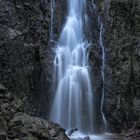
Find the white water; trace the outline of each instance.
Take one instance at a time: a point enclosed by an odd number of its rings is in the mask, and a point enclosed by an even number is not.
[[[115,134],[110,133],[106,133],[95,135],[97,134],[92,135],[88,135],[88,136],[84,134],[79,132],[76,132],[72,134],[70,138],[72,140],[125,140],[127,139],[123,139],[119,136]]]
[[[87,49],[89,45],[84,35],[83,28],[83,23],[82,15],[84,15],[86,1],[84,0],[68,0],[68,14],[66,22],[60,36],[60,39],[56,49],[56,54],[54,62],[54,74],[55,72],[54,78],[55,80],[56,90],[51,110],[50,119],[55,122],[59,124],[68,131],[74,128],[78,128],[78,131],[83,133],[84,134],[88,134],[93,132],[93,96],[90,78],[89,72],[88,57]]]

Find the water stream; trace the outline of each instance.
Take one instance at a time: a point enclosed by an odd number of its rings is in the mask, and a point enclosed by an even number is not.
[[[107,127],[107,122],[105,116],[103,112],[104,101],[105,91],[105,73],[104,75],[105,67],[105,51],[103,41],[103,24],[101,20],[100,23],[100,35],[99,39],[100,45],[102,52],[102,63],[101,68],[102,82],[103,82],[102,87],[102,91],[101,106],[101,112],[103,123],[102,128],[103,126],[104,131],[106,131]]]
[[[98,21],[99,19],[98,23],[100,27],[99,40],[99,45],[101,49],[102,53],[101,60],[102,60],[101,69],[102,83],[102,91],[101,104],[100,108],[102,117],[102,127],[103,131],[107,131],[107,123],[103,110],[104,104],[105,90],[105,61],[106,57],[104,43],[103,36],[104,28],[103,23],[100,16],[98,16]],[[98,8],[97,8],[94,0],[92,0],[92,3],[93,9],[96,13],[98,10]]]

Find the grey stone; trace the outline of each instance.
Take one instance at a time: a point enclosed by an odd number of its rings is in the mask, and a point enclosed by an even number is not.
[[[0,128],[0,140],[7,140],[7,135],[5,131],[2,131]]]

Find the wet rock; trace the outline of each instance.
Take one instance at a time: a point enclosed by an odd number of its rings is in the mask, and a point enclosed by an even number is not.
[[[14,117],[10,122],[9,124],[10,128],[10,132],[9,133],[11,138],[17,138],[22,139],[24,136],[24,139],[27,139],[29,136],[35,139],[40,139],[47,140],[49,139],[66,140],[68,139],[64,132],[64,130],[59,127],[61,126],[55,125],[44,120],[39,118],[33,117],[30,116],[24,113],[16,113]]]
[[[65,133],[65,130],[63,129],[57,124],[52,123],[40,118],[35,117],[31,117],[31,116],[24,113],[24,105],[20,98],[18,98],[15,96],[5,88],[2,87],[5,87],[1,85],[2,92],[0,92],[0,97],[2,96],[4,98],[0,98],[0,100],[0,140],[43,140],[68,140],[68,139]]]
[[[140,130],[138,129],[129,129],[129,131],[123,131],[121,134],[121,135],[129,138],[134,138],[132,139],[136,138],[140,138]]]
[[[90,138],[91,137],[87,136],[83,139],[86,140],[90,140]]]
[[[70,136],[76,131],[79,129],[76,128],[74,129],[72,129],[67,132],[67,135]]]
[[[120,132],[126,130],[132,129],[135,124],[139,124],[140,113],[139,109],[140,77],[139,73],[140,69],[140,55],[139,51],[140,45],[140,41],[139,35],[140,31],[139,24],[140,24],[139,19],[140,5],[139,0],[125,0],[119,1],[113,0],[105,1],[101,0],[99,1],[95,0],[96,5],[98,10],[96,13],[91,10],[91,17],[96,16],[96,14],[100,15],[102,19],[104,26],[104,41],[106,57],[105,74],[105,99],[103,111],[107,121],[109,129],[114,132]],[[100,69],[100,65],[101,52],[95,47],[91,47],[91,56],[89,60],[91,61],[93,74],[97,76],[94,77],[95,84],[93,84],[96,91],[95,94],[98,93],[99,99],[101,94],[101,87],[99,83],[101,80],[97,74]],[[99,31],[96,29],[93,31],[97,33],[96,37],[93,32],[91,38],[93,43],[98,45],[97,41],[93,39],[93,35],[98,41],[99,35]],[[91,23],[98,27],[96,21],[93,17]],[[136,125],[133,130],[134,131],[140,128]],[[92,5],[92,1],[89,1],[89,4]],[[97,72],[94,70],[97,69]],[[96,104],[99,105],[101,104]]]

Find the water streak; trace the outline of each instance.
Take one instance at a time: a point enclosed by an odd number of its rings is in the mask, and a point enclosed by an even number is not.
[[[101,47],[102,55],[102,62],[101,69],[102,83],[103,83],[102,86],[102,93],[101,104],[100,108],[102,117],[102,128],[105,132],[107,129],[107,123],[103,110],[104,104],[105,90],[105,61],[106,57],[104,44],[103,35],[104,28],[103,23],[100,16],[98,14],[98,25],[100,26],[99,41],[99,46]],[[97,13],[98,13],[98,9],[97,8],[94,0],[92,0],[92,2],[93,10]]]
[[[54,18],[54,14],[55,4],[55,0],[51,0],[50,6],[51,8],[51,17],[50,30],[50,38],[51,40],[49,41],[53,41],[54,37],[53,39],[53,32]]]
[[[99,38],[100,46],[102,50],[102,61],[101,72],[103,84],[102,87],[102,92],[101,107],[101,111],[103,122],[103,129],[106,129],[107,128],[107,124],[106,119],[103,112],[104,101],[105,91],[105,74],[104,76],[105,68],[105,51],[103,41],[103,24],[101,20],[100,22],[100,37]]]

